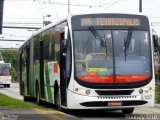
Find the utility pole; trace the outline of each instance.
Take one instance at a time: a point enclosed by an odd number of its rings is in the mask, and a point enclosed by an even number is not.
[[[68,15],[70,12],[70,0],[68,0]]]
[[[0,60],[2,64],[4,62],[3,57],[1,53],[0,51],[0,54],[1,60]]]
[[[142,10],[142,0],[139,0],[139,11],[141,14]]]
[[[43,15],[43,27],[51,23],[52,22],[44,19],[47,17],[48,17],[48,18],[52,16],[49,14],[47,15]]]

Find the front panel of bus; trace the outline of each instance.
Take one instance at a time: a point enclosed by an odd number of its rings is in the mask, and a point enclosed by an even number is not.
[[[11,81],[11,65],[8,63],[0,63],[0,85],[4,85],[6,87],[10,87]]]
[[[73,16],[71,20],[72,24],[72,30],[74,58],[74,86],[72,92],[83,96],[79,98],[79,105],[76,107],[87,108],[91,108],[112,107],[108,105],[111,105],[118,107],[123,106],[127,107],[140,106],[142,105],[153,106],[154,94],[154,82],[152,79],[152,61],[150,31],[149,22],[147,17],[138,15],[118,14],[100,14],[98,15],[94,14],[92,15],[85,15]],[[113,103],[109,104],[110,101],[117,101],[117,103]]]

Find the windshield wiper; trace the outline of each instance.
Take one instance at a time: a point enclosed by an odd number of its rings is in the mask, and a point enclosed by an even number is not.
[[[104,40],[93,26],[89,27],[92,33],[95,37],[97,39],[100,41],[101,46],[107,48],[106,44],[105,44]]]
[[[128,48],[129,48],[130,43],[133,31],[133,28],[131,27],[128,32],[127,37],[124,43],[124,48],[125,58],[125,62],[126,60],[127,53],[126,53]]]

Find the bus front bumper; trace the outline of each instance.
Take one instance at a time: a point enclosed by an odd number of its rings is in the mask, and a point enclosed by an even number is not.
[[[6,85],[11,84],[11,81],[0,81],[0,85]]]
[[[121,109],[133,107],[141,107],[139,106],[153,107],[147,102],[149,101],[143,100],[142,101],[141,96],[136,95],[132,96],[114,96],[110,97],[106,96],[107,97],[103,96],[86,96],[77,94],[72,92],[73,91],[68,90],[67,107],[69,109]]]

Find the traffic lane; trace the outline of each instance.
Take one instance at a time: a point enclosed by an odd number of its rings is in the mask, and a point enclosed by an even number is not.
[[[33,109],[17,108],[8,108],[0,107],[0,120],[78,120],[78,118],[74,116],[69,115],[65,113],[55,110],[51,109],[45,109],[47,108],[41,109]]]
[[[134,112],[134,114],[154,114],[160,116],[160,107],[147,108],[141,107],[143,108],[136,108]]]
[[[19,87],[19,83],[12,83],[10,87],[11,88],[4,88],[4,86],[2,85],[0,85],[0,93],[4,94],[11,97],[16,99],[23,100],[23,98],[20,94]]]
[[[18,116],[18,120],[107,120],[105,119],[114,120],[122,120],[126,119],[127,116],[123,114],[122,113],[120,110],[115,111],[93,110],[73,110],[75,111],[68,110],[64,112],[62,112],[58,111],[53,108],[35,109],[34,110],[32,109],[12,108],[0,108],[0,113],[9,115],[13,115]],[[146,115],[150,115],[148,114],[154,115],[158,115],[158,116],[160,119],[160,108],[136,108],[133,114],[132,115],[136,114],[141,115],[145,114]],[[155,119],[158,120],[160,120],[159,119]]]
[[[126,115],[122,114],[123,113],[119,110],[115,111],[106,111],[100,110],[102,111],[92,110],[73,110],[75,111],[68,110],[64,112],[62,112],[58,111],[53,108],[35,109],[34,110],[30,109],[14,108],[0,108],[0,113],[11,115],[18,115],[19,120],[104,120],[108,119],[113,120],[122,120],[126,119]],[[158,116],[160,119],[160,108],[136,108],[133,114],[143,115],[143,114],[147,115],[151,114],[152,115],[158,115]],[[158,120],[160,120],[159,119],[155,119]]]
[[[66,112],[69,114],[75,116],[80,119],[83,120],[107,120],[105,119],[114,120],[123,120],[125,119],[125,115],[123,114],[122,113],[122,112],[118,110],[114,111],[104,110],[75,110],[77,111],[72,111]]]
[[[77,117],[73,115],[67,113],[65,109],[65,112],[63,112],[56,110],[53,108],[47,108],[46,110],[36,109],[36,113],[37,112],[41,114],[45,115],[51,119],[54,120],[82,120]]]
[[[17,108],[6,108],[2,107],[4,108],[0,108],[0,120],[52,120],[46,116],[42,114],[40,114],[35,111],[31,109]]]
[[[114,120],[123,120],[128,118],[128,115],[122,114],[122,111],[121,110],[113,111],[104,111],[100,110],[102,111],[90,110],[86,110],[88,111],[73,111],[67,114],[70,114],[77,117],[78,118],[80,118],[82,120],[107,120],[105,119]],[[158,119],[155,120],[159,120],[160,116],[160,108],[147,108],[141,107],[143,108],[135,108],[135,109],[132,115],[156,115]]]

